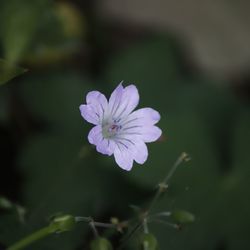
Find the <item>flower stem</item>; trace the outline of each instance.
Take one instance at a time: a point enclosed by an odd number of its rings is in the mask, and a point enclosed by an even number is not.
[[[11,246],[6,249],[9,250],[19,250],[24,248],[41,239],[44,238],[49,235],[53,233],[54,233],[54,228],[50,227],[52,226],[47,226],[31,234],[17,242]]]
[[[184,161],[185,161],[189,160],[188,156],[184,151],[178,158],[170,170],[167,174],[166,176],[161,183],[158,184],[158,187],[156,192],[151,202],[148,207],[147,212],[148,213],[150,212],[155,205],[155,204],[161,195],[163,193],[164,193],[168,186],[168,182],[175,172],[180,164]]]
[[[113,224],[109,223],[105,223],[94,221],[91,217],[87,217],[77,216],[76,218],[75,216],[76,222],[85,222],[90,223],[90,222],[96,227],[108,228],[112,228],[116,229],[117,226]]]
[[[145,223],[149,217],[152,210],[158,200],[160,196],[164,193],[168,186],[168,182],[175,172],[180,164],[184,161],[186,161],[190,160],[190,159],[187,154],[188,153],[183,152],[178,158],[170,170],[166,175],[162,182],[158,184],[158,186],[157,190],[148,207],[144,212],[140,221],[134,226],[132,230],[125,235],[122,240],[121,243],[117,249],[119,250],[122,249],[129,239],[143,226],[144,231],[148,232],[147,224],[145,224]]]
[[[6,249],[8,250],[20,250],[43,238],[44,238],[49,235],[55,233],[70,231],[75,227],[76,223],[75,217],[71,215],[65,214],[66,215],[61,215],[56,217],[52,220],[48,226],[44,227],[33,233],[27,236],[19,241],[15,243],[11,246]]]

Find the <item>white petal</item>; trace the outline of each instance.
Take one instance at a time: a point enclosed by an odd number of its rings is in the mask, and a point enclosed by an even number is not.
[[[116,144],[111,140],[102,138],[104,139],[103,140],[99,141],[96,148],[97,151],[103,154],[111,156],[114,152],[114,150],[116,146]]]
[[[134,159],[137,163],[141,164],[144,164],[148,157],[148,150],[146,145],[143,141],[139,140],[135,142],[134,149]]]
[[[119,167],[120,167],[125,170],[130,171],[133,165],[133,157],[131,153],[126,147],[121,144],[117,144],[117,146],[114,151],[114,154],[115,160]]]
[[[95,125],[99,124],[99,116],[95,111],[90,105],[80,105],[79,109],[80,109],[81,114],[84,119],[90,123],[94,124]]]
[[[92,91],[88,93],[86,99],[87,105],[91,106],[91,107],[95,112],[98,116],[101,121],[103,118],[104,113],[107,108],[107,100],[105,96],[101,93],[98,91]]]
[[[123,121],[122,125],[124,128],[136,125],[142,125],[147,126],[156,124],[160,119],[160,113],[155,110],[151,108],[143,108],[133,112],[128,116],[126,120]]]
[[[134,136],[138,137],[144,141],[145,142],[151,142],[155,141],[160,137],[162,133],[161,129],[155,126],[154,126],[134,125],[129,127],[127,127],[122,129],[119,134],[120,137],[124,137],[128,138],[128,136],[130,136],[134,137]]]
[[[147,147],[144,141],[138,136],[131,135],[127,135],[123,137],[121,136],[117,136],[116,139],[116,143],[119,143],[119,146],[128,152],[131,156],[137,163],[142,164],[146,161],[148,156],[148,152]]]
[[[142,138],[144,142],[153,142],[157,140],[158,140],[162,133],[162,130],[159,128],[155,126],[150,126],[148,127],[143,127],[141,132],[142,134]]]
[[[100,125],[96,125],[98,126],[93,127],[90,131],[88,135],[88,141],[92,144],[96,145],[99,141],[101,141],[103,137],[102,134],[102,129]]]
[[[124,88],[120,103],[116,110],[114,110],[113,114],[112,114],[115,119],[117,119],[125,117],[129,114],[135,109],[139,102],[139,94],[137,89],[136,86],[132,85],[130,85],[125,88]]]
[[[109,109],[109,113],[112,114],[117,110],[121,102],[123,93],[123,89],[124,89],[121,83],[117,86],[117,87],[112,93],[110,97],[108,105]]]
[[[99,124],[91,129],[88,135],[88,139],[91,144],[96,145],[96,150],[101,153],[107,155],[112,155],[116,146],[115,142],[111,140],[103,138],[102,132],[102,128]]]

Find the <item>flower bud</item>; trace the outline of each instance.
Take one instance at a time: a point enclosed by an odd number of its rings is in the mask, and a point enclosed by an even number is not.
[[[62,215],[54,218],[53,219],[50,225],[51,228],[53,232],[62,233],[60,232],[70,231],[75,227],[76,223],[75,217],[74,217],[71,215]]]
[[[195,218],[195,216],[191,213],[187,211],[183,210],[177,210],[173,212],[172,213],[171,215],[173,219],[179,223],[183,224],[190,223],[194,222]]]
[[[149,233],[144,233],[143,235],[142,233],[141,240],[141,245],[142,249],[153,250],[159,249],[158,248],[158,244],[157,240],[153,234]]]
[[[99,237],[95,239],[91,242],[90,247],[91,250],[112,250],[113,248],[111,244],[107,239],[102,237]]]

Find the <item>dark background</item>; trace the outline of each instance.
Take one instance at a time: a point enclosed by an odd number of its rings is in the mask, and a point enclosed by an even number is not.
[[[155,188],[180,154],[185,150],[193,159],[181,166],[171,180],[167,195],[156,204],[155,211],[173,211],[177,209],[187,210],[196,215],[196,221],[179,231],[161,224],[150,224],[149,229],[157,238],[161,249],[181,250],[210,249],[214,250],[249,249],[250,201],[249,197],[250,127],[250,87],[249,83],[250,41],[249,22],[247,12],[249,5],[247,1],[182,1],[98,1],[0,0],[0,58],[0,73],[4,76],[0,88],[0,195],[11,202],[8,207],[1,200],[0,221],[0,243],[7,245],[47,224],[50,216],[60,212],[84,216],[92,216],[99,221],[108,222],[111,216],[115,216],[123,220],[133,215],[133,211],[128,205],[144,206],[152,196]],[[122,80],[127,84],[134,83],[138,87],[141,99],[138,107],[149,106],[158,110],[162,117],[159,126],[164,131],[161,140],[149,145],[149,160],[142,166],[135,164],[131,172],[125,172],[116,165],[113,158],[99,154],[88,143],[87,134],[91,126],[80,117],[79,105],[85,102],[86,93],[91,90],[99,90],[109,96],[112,90]],[[81,223],[71,232],[52,236],[34,245],[34,249],[87,249],[90,241],[93,237],[87,225]],[[115,234],[110,239],[116,245],[120,235]],[[19,75],[23,68],[29,71]],[[16,66],[10,69],[9,63]]]

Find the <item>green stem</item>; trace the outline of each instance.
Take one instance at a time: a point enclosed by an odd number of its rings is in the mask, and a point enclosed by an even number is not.
[[[18,250],[22,249],[39,240],[43,238],[44,238],[52,233],[54,233],[54,228],[50,227],[52,226],[47,226],[31,234],[17,242],[11,246],[6,249],[9,250]]]
[[[145,222],[153,209],[160,196],[164,193],[168,186],[168,182],[175,172],[180,164],[184,161],[188,161],[189,160],[188,156],[184,151],[178,158],[170,170],[166,175],[162,182],[158,184],[158,187],[155,193],[155,194],[143,215],[143,216],[142,220],[137,223],[131,231],[127,233],[121,242],[120,247],[119,245],[118,250],[122,249],[127,242],[134,234],[134,233],[142,227],[144,222]]]
[[[148,207],[147,211],[148,215],[149,213],[155,205],[162,193],[164,193],[166,189],[168,186],[168,182],[169,180],[173,175],[176,171],[178,167],[183,161],[188,160],[188,156],[185,152],[183,153],[182,153],[171,168],[170,170],[165,177],[161,183],[159,183],[158,188],[151,202]]]

